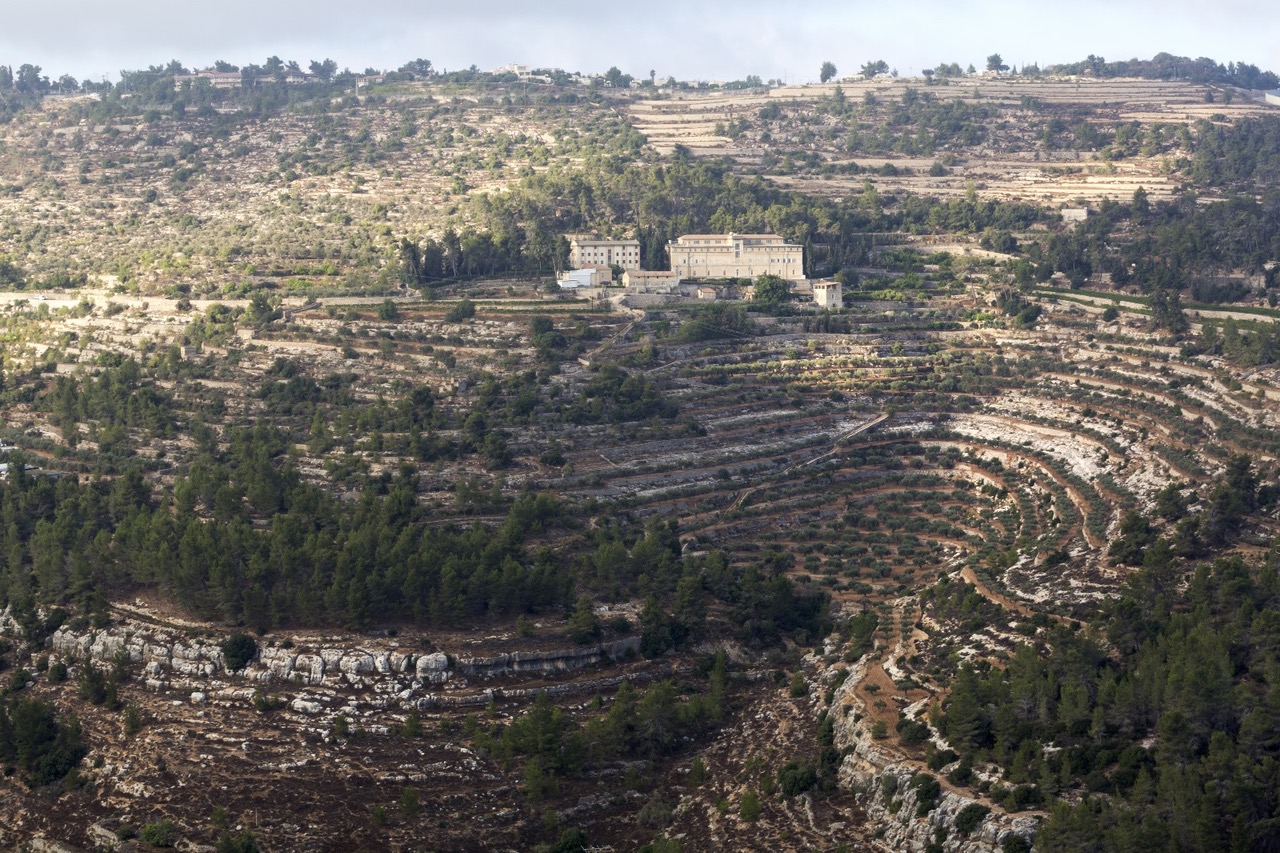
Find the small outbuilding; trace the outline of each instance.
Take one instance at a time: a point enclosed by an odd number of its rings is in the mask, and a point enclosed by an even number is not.
[[[622,274],[622,282],[629,293],[656,293],[669,294],[675,292],[680,282],[679,276],[671,271],[627,270]]]
[[[587,267],[587,268],[568,270],[563,273],[557,282],[562,289],[572,289],[580,287],[599,287],[608,285],[611,281],[611,270],[607,267]]]
[[[836,281],[817,281],[812,284],[813,295],[815,304],[820,308],[837,310],[843,307],[842,284]]]

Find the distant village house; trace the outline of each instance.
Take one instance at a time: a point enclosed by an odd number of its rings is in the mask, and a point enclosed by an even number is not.
[[[237,88],[242,85],[242,75],[239,71],[225,72],[206,70],[188,74],[174,75],[174,85],[176,90],[180,90],[185,82],[194,86],[200,80],[207,80],[214,89],[226,89]]]
[[[200,80],[206,80],[214,89],[225,89],[240,88],[243,80],[241,72],[237,71],[227,71],[203,70],[188,74],[177,74],[173,76],[175,90],[181,90],[184,84],[196,85]],[[315,75],[300,70],[290,69],[284,69],[281,79],[287,84],[296,85],[310,82],[316,79]],[[262,78],[262,82],[270,82],[273,78],[269,76]]]

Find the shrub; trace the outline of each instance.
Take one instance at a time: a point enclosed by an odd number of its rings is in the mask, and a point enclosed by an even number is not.
[[[445,322],[457,323],[475,316],[475,305],[470,299],[462,299],[453,307],[447,312],[444,318]]]
[[[257,844],[255,836],[247,830],[233,835],[225,832],[220,835],[215,848],[216,853],[259,853],[260,849]]]
[[[749,790],[744,793],[741,801],[739,811],[739,815],[741,819],[747,822],[755,822],[760,816],[762,812],[762,807],[759,797],[754,790]]]
[[[252,699],[252,704],[255,710],[259,713],[267,713],[278,709],[286,705],[285,700],[273,695],[269,695],[260,690],[255,690]]]
[[[978,803],[971,803],[960,810],[955,819],[955,824],[957,831],[964,835],[968,835],[980,824],[990,811],[988,807]]]
[[[801,671],[797,671],[792,677],[789,688],[789,695],[793,698],[800,698],[808,695],[808,684]]]
[[[258,647],[256,641],[248,635],[243,633],[236,633],[227,638],[221,645],[221,649],[227,670],[231,672],[239,671],[245,668],[258,654]]]
[[[569,828],[562,832],[556,844],[550,848],[550,853],[578,853],[587,849],[587,839],[585,833],[577,828]]]
[[[659,795],[656,795],[641,808],[636,817],[636,822],[641,826],[654,830],[661,830],[668,826],[672,819],[672,805]]]
[[[927,757],[927,766],[932,770],[939,770],[943,767],[956,761],[959,757],[952,749],[945,749],[940,751],[934,751]]]
[[[416,789],[409,787],[403,789],[397,805],[398,810],[405,818],[415,818],[420,812],[420,797]]]
[[[178,834],[176,824],[171,820],[166,819],[155,823],[148,824],[141,829],[140,837],[142,841],[156,847],[172,847],[176,842]]]
[[[784,795],[790,797],[795,797],[813,788],[818,783],[817,774],[813,765],[807,763],[802,765],[794,761],[790,761],[778,772],[778,783]]]
[[[952,771],[948,775],[949,781],[956,785],[963,786],[969,784],[973,778],[972,760],[967,754]]]
[[[1045,798],[1043,793],[1037,785],[1019,785],[1007,793],[1003,800],[1002,804],[1007,811],[1014,812],[1021,811],[1028,808],[1036,808],[1043,805]]]
[[[926,724],[903,716],[897,724],[896,728],[900,736],[901,743],[905,746],[913,746],[924,742],[929,737],[929,729]]]
[[[937,805],[937,800],[941,793],[940,783],[931,775],[927,773],[919,773],[912,779],[911,786],[917,790],[917,808],[916,815],[920,817],[926,816]]]
[[[896,776],[886,775],[881,778],[881,785],[883,794],[886,799],[891,798],[895,795],[898,789],[898,780]]]
[[[30,784],[34,786],[48,785],[60,781],[70,773],[87,751],[81,741],[79,724],[75,717],[70,715],[63,721],[59,721],[53,707],[42,700],[33,698],[16,700],[7,714],[0,713],[0,748],[14,757],[19,768],[25,773]]]
[[[1032,847],[1023,836],[1015,834],[1009,834],[1002,843],[1002,853],[1030,853]]]
[[[138,733],[143,727],[143,719],[140,710],[136,704],[130,703],[125,709],[123,714],[124,728],[126,735],[133,735]]]

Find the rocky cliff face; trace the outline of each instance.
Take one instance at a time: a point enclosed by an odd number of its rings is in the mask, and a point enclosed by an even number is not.
[[[854,690],[863,674],[863,663],[858,663],[836,691],[830,708],[835,717],[835,746],[849,749],[840,770],[841,785],[854,791],[868,818],[868,825],[877,829],[878,844],[885,849],[895,851],[922,851],[931,844],[940,843],[944,853],[1001,853],[1004,844],[1011,835],[1018,835],[1031,842],[1040,820],[1037,816],[1008,814],[994,804],[952,788],[942,774],[928,771],[921,762],[912,760],[872,736],[870,718]],[[935,804],[924,817],[916,816],[921,794],[911,783],[920,772],[929,772],[942,786]],[[987,807],[989,811],[976,826],[966,833],[960,830],[956,817],[967,807],[975,804]]]
[[[342,713],[379,710],[407,710],[460,705],[483,705],[497,696],[519,697],[545,690],[558,695],[616,685],[624,676],[530,688],[489,687],[484,683],[501,676],[533,676],[566,673],[606,661],[635,655],[639,650],[638,636],[580,647],[505,653],[489,656],[460,656],[441,652],[421,653],[372,642],[355,646],[322,645],[305,649],[270,646],[261,648],[255,660],[239,672],[228,674],[218,640],[188,637],[184,632],[129,621],[100,631],[76,630],[66,625],[55,632],[50,641],[53,657],[73,661],[94,661],[108,665],[124,655],[131,664],[141,665],[147,688],[157,691],[189,691],[195,703],[211,699],[240,700],[251,697],[256,689],[293,695],[287,703],[297,713],[318,714],[334,709],[340,691],[346,703]]]

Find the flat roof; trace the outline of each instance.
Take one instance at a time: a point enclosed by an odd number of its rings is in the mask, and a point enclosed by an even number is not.
[[[683,235],[677,240],[696,239],[715,239],[719,240],[742,239],[767,239],[785,242],[784,238],[776,234],[735,234],[691,234]]]

